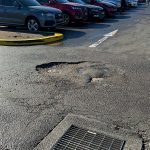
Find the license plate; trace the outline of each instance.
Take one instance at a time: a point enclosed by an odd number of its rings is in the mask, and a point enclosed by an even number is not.
[[[62,19],[57,19],[57,22],[62,22],[64,20]]]
[[[99,15],[94,15],[94,17],[99,17]]]

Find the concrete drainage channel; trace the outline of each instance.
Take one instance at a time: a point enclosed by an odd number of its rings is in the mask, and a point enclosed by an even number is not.
[[[44,140],[39,143],[37,147],[34,148],[34,150],[141,150],[142,148],[142,139],[137,135],[135,131],[120,129],[115,131],[115,127],[98,121],[93,119],[85,118],[87,117],[72,114],[68,114],[53,130],[53,131],[44,138]]]
[[[109,64],[105,64],[101,62],[92,62],[82,61],[80,62],[53,62],[36,66],[36,70],[40,73],[42,73],[51,77],[56,77],[61,79],[62,78],[79,84],[96,83],[101,83],[103,80],[108,79],[108,80],[113,78],[120,77],[125,75],[125,72],[121,69],[117,67],[113,66]]]

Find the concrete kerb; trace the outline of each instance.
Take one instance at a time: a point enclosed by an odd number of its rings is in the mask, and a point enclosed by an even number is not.
[[[46,137],[33,149],[36,150],[49,150],[53,148],[53,147],[63,135],[69,128],[72,124],[73,125],[83,128],[86,128],[92,131],[93,131],[106,134],[107,135],[126,141],[125,145],[124,150],[141,150],[142,146],[142,139],[137,135],[136,131],[132,130],[122,129],[116,130],[115,131],[114,126],[92,119],[79,115],[72,114],[68,114]]]
[[[59,33],[50,33],[54,35],[49,36],[45,36],[41,38],[32,38],[26,39],[12,40],[4,39],[0,39],[0,45],[9,46],[20,46],[35,45],[39,45],[49,43],[55,42],[63,39],[63,34]]]

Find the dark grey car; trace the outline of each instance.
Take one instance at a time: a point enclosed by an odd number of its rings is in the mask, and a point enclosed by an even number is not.
[[[54,27],[59,24],[62,24],[64,20],[63,21],[63,16],[62,12],[58,9],[48,7],[40,5],[36,0],[0,0],[0,24],[3,25],[9,26],[16,25],[24,25],[31,31],[36,31],[41,27]]]

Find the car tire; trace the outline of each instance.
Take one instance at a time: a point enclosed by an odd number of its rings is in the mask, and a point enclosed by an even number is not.
[[[106,17],[106,11],[104,11],[104,16],[103,16],[102,20],[103,22]]]
[[[69,25],[71,22],[71,18],[69,14],[67,13],[63,13],[64,17],[64,25]]]
[[[10,25],[6,27],[9,29],[16,29],[16,26],[11,25],[13,26]]]
[[[106,16],[106,12],[104,10],[104,16],[99,18],[98,20],[99,22],[103,22]]]
[[[107,18],[109,16],[107,10],[105,8],[104,13],[105,14],[104,18]]]
[[[48,31],[55,31],[56,29],[56,27],[50,27],[46,29],[48,29]]]
[[[40,29],[40,25],[39,21],[35,18],[33,17],[31,17],[27,19],[26,22],[26,26],[29,31],[34,32],[38,31]]]

